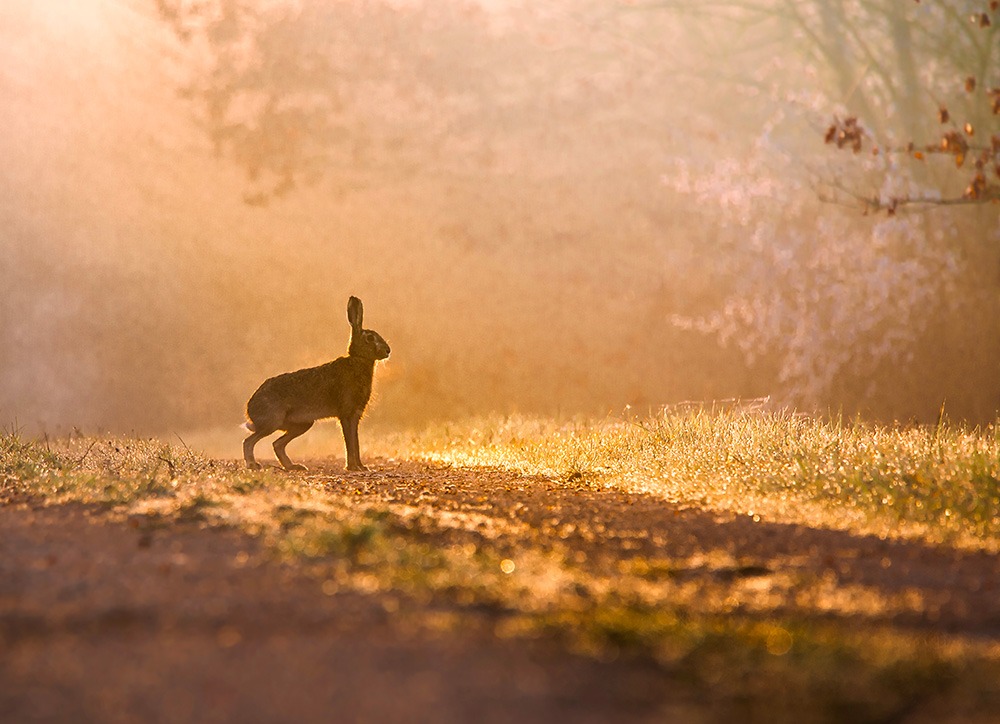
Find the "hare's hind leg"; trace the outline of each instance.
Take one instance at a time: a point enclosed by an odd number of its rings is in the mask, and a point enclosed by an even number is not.
[[[276,429],[258,428],[253,432],[244,440],[243,447],[244,457],[246,464],[249,469],[260,469],[260,464],[256,462],[254,455],[254,447],[259,440],[273,433]]]
[[[283,467],[287,470],[295,470],[304,471],[308,468],[302,465],[292,463],[285,451],[286,445],[292,440],[308,431],[312,427],[313,422],[289,424],[284,435],[280,437],[272,444],[276,455]]]

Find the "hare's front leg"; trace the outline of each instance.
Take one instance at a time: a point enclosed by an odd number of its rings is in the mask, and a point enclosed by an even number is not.
[[[353,416],[341,419],[341,422],[345,443],[347,463],[347,469],[351,471],[366,471],[367,469],[361,462],[359,447],[358,425],[359,427],[360,416]]]

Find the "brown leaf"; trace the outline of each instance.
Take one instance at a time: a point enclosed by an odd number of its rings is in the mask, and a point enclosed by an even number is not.
[[[987,13],[982,13],[979,18],[978,23],[981,28],[990,27],[991,23],[990,19]]]
[[[986,93],[992,100],[992,110],[993,114],[1000,114],[1000,88],[992,88]]]
[[[856,117],[851,117],[847,118],[842,121],[835,116],[833,125],[828,128],[824,138],[826,143],[835,142],[838,149],[842,149],[846,146],[850,147],[856,153],[860,151],[862,147],[862,142],[865,132],[858,124]]]
[[[924,155],[921,151],[917,151],[913,153],[913,157],[918,160],[924,160]]]
[[[965,80],[965,90],[970,93],[974,91],[976,86],[976,80],[974,76],[968,76]]]
[[[965,154],[961,152],[955,154],[956,167],[960,167],[963,165],[965,158]]]
[[[970,136],[974,136],[974,128],[971,123],[967,122],[966,122],[964,126],[965,133]]]
[[[939,109],[939,121],[943,124],[948,122],[950,118],[950,114],[946,107],[942,106]]]
[[[983,174],[977,173],[970,184],[966,189],[964,193],[964,196],[971,199],[979,199],[987,187],[986,180]]]
[[[963,155],[968,148],[968,144],[965,138],[957,131],[951,131],[941,137],[941,149],[951,153]]]

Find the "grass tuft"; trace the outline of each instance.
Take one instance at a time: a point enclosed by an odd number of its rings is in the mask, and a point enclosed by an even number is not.
[[[390,438],[385,448],[398,456],[419,457],[448,465],[499,467],[530,475],[545,475],[565,484],[656,495],[666,500],[783,521],[893,535],[914,536],[996,548],[1000,543],[1000,435],[996,424],[972,429],[943,422],[934,426],[886,426],[860,422],[827,421],[783,412],[686,410],[637,419],[609,419],[601,421],[561,421],[524,417],[482,418]]]

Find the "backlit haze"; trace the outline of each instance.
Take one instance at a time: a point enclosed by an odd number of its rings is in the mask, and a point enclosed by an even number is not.
[[[563,0],[543,3],[491,0],[172,2],[149,0],[3,0],[0,20],[0,423],[36,432],[109,431],[161,434],[239,424],[247,397],[264,378],[346,354],[348,295],[364,299],[365,325],[383,334],[394,353],[378,370],[371,418],[395,427],[491,412],[604,415],[699,400],[765,396],[800,409],[932,422],[944,400],[952,417],[990,420],[1000,404],[1000,267],[997,205],[864,216],[859,206],[819,200],[835,182],[863,193],[947,185],[937,175],[825,147],[822,133],[835,113],[870,111],[872,131],[904,140],[936,129],[935,101],[958,88],[954,49],[917,44],[914,82],[929,90],[910,99],[894,96],[846,43],[842,63],[823,62],[803,31],[824,4],[802,2],[799,27],[724,2],[717,14],[695,12],[699,4]],[[909,2],[912,27],[936,27],[935,10]],[[999,85],[996,51],[986,50],[981,86]]]

